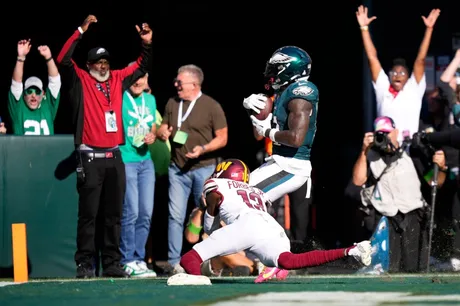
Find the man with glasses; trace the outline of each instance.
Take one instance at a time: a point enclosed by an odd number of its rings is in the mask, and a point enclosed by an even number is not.
[[[181,257],[185,219],[187,210],[187,202],[191,193],[197,208],[199,204],[204,183],[213,172],[218,158],[217,150],[227,145],[227,124],[225,115],[219,103],[201,91],[204,76],[202,69],[194,65],[187,65],[179,68],[177,77],[174,81],[174,85],[177,91],[177,96],[170,98],[166,105],[162,123],[157,132],[158,138],[165,141],[171,138],[171,163],[168,171],[169,183],[169,213],[168,236],[168,261],[172,268],[172,275],[183,271],[179,264]]]
[[[357,20],[359,24],[365,50],[369,63],[377,104],[377,116],[388,116],[392,118],[399,130],[398,141],[402,143],[404,131],[409,131],[410,135],[418,132],[419,124],[419,120],[423,97],[426,88],[425,67],[425,60],[430,43],[434,25],[440,13],[440,9],[433,9],[427,17],[421,16],[426,27],[424,36],[415,61],[412,74],[409,74],[409,70],[404,60],[396,59],[388,76],[382,68],[381,64],[377,56],[377,52],[369,32],[369,24],[378,17],[373,16],[368,18],[368,10],[366,6],[361,5],[356,13]]]
[[[34,76],[28,78],[23,86],[23,73],[25,60],[31,49],[31,39],[20,40],[17,45],[17,58],[15,67],[13,72],[12,81],[8,98],[8,105],[10,114],[12,121],[12,128],[15,135],[54,135],[54,120],[57,112],[60,99],[60,95],[61,81],[59,73],[48,46],[39,46],[38,50],[47,63],[49,80],[48,81],[48,88],[44,89],[42,80]]]

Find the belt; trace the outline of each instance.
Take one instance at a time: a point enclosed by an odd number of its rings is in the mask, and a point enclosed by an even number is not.
[[[117,153],[113,151],[109,151],[107,152],[81,152],[81,154],[83,154],[90,158],[97,158],[110,159],[115,158],[115,153]]]

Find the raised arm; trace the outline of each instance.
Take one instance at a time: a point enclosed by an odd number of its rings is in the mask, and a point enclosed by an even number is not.
[[[367,132],[364,136],[362,149],[358,158],[354,165],[352,175],[352,180],[353,184],[357,186],[361,186],[366,183],[367,179],[368,172],[367,165],[367,153],[369,148],[373,141],[373,137],[374,137],[372,132]]]
[[[11,87],[11,92],[16,100],[20,99],[23,89],[23,78],[24,64],[27,56],[31,48],[30,39],[25,40],[20,40],[17,45],[17,58],[15,66],[13,71]]]
[[[137,60],[135,64],[129,66],[121,70],[121,76],[125,83],[131,84],[140,77],[148,73],[148,70],[151,59],[151,51],[152,35],[152,31],[147,23],[142,23],[142,29],[136,25],[136,29],[138,32],[142,40],[141,54]]]
[[[425,70],[425,61],[431,40],[434,25],[440,13],[440,9],[433,9],[430,13],[428,17],[421,16],[426,26],[426,30],[415,61],[413,71],[415,78],[418,84],[422,80]]]
[[[66,74],[69,81],[73,81],[72,77],[76,77],[76,74],[79,69],[76,64],[72,59],[73,54],[78,43],[82,37],[82,34],[87,31],[90,24],[97,22],[97,18],[93,15],[89,15],[84,21],[83,23],[73,34],[66,42],[58,55],[57,62],[62,73]]]
[[[458,49],[454,57],[447,67],[445,71],[441,74],[440,80],[446,83],[450,83],[451,81],[454,77],[456,72],[460,67],[460,49]]]
[[[39,46],[38,49],[39,53],[42,55],[45,60],[47,64],[49,81],[48,88],[54,98],[57,98],[61,87],[61,82],[59,72],[57,67],[54,61],[50,50],[48,46],[44,45],[46,46]]]
[[[376,16],[368,17],[368,8],[362,5],[358,7],[356,14],[357,20],[360,26],[362,38],[365,50],[368,60],[371,72],[373,82],[376,82],[379,74],[382,68],[381,64],[377,56],[377,52],[368,29],[371,22],[377,18]]]

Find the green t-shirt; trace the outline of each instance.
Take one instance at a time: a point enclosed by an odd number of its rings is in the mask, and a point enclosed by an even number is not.
[[[18,101],[10,90],[9,92],[8,101],[8,106],[11,118],[12,118],[12,130],[15,135],[54,135],[54,121],[58,109],[60,98],[60,92],[55,99],[48,88],[45,90],[45,94],[38,109],[32,110],[28,107],[24,99],[24,94],[21,95]]]
[[[123,95],[122,115],[125,137],[125,145],[120,146],[123,162],[127,163],[144,161],[151,158],[148,146],[142,141],[145,135],[151,131],[153,123],[155,125],[156,105],[156,99],[152,94],[144,93],[137,97],[132,97],[127,89]]]

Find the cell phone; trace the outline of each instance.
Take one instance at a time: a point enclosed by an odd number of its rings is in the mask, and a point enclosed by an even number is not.
[[[2,123],[2,119],[0,115],[0,123]]]

